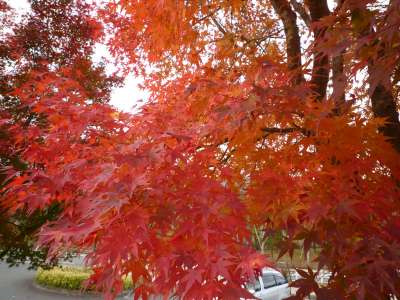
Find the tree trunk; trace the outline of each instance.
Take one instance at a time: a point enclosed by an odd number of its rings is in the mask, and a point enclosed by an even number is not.
[[[368,64],[368,71],[372,109],[375,117],[382,118],[386,121],[384,125],[379,128],[380,132],[387,137],[389,141],[400,154],[400,127],[399,114],[397,110],[396,103],[393,95],[391,77],[390,71],[386,74],[382,75],[382,71],[376,74],[374,64],[377,64],[384,55],[386,44],[377,38],[370,43],[380,44],[381,50],[379,53],[377,58],[373,60],[371,59]],[[373,29],[367,21],[362,28],[356,28],[356,34],[361,38],[373,33]],[[352,10],[352,18],[362,18],[368,14],[367,7],[360,8],[358,7]],[[376,79],[380,80],[376,84]]]
[[[313,63],[312,77],[311,81],[312,89],[317,100],[320,101],[324,100],[326,94],[327,86],[329,78],[329,57],[324,53],[320,49],[323,42],[323,36],[327,28],[315,23],[320,21],[324,17],[329,16],[330,12],[328,8],[326,0],[307,0],[306,4],[310,12],[311,20],[313,24],[311,24],[314,36],[313,55],[314,56]]]
[[[299,30],[296,22],[297,18],[296,13],[292,9],[288,1],[284,0],[270,0],[273,6],[275,11],[280,18],[282,22],[283,22],[286,40],[287,64],[290,71],[294,72],[294,75],[292,81],[294,85],[298,84],[304,81],[304,79],[301,70],[301,54],[300,39]]]
[[[385,135],[396,150],[400,153],[400,129],[399,114],[397,110],[395,100],[392,91],[390,87],[386,86],[382,83],[379,83],[373,90],[371,94],[372,109],[375,117],[386,118],[386,123],[380,128],[380,132]],[[368,69],[369,73],[369,78],[373,77],[372,68],[370,65]]]

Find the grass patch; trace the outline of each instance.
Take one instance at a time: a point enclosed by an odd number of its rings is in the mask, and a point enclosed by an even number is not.
[[[36,274],[35,281],[40,285],[51,288],[56,288],[77,291],[84,289],[83,283],[91,276],[92,272],[90,269],[74,267],[56,267],[51,269],[46,270],[39,268]],[[123,279],[124,290],[133,288],[133,283],[130,277],[128,276]],[[94,287],[90,287],[86,289],[93,292]]]

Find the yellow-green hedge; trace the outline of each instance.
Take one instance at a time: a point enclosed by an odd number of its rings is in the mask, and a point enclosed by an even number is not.
[[[58,288],[70,290],[79,290],[83,289],[83,282],[89,278],[91,274],[91,270],[82,268],[70,267],[56,267],[50,270],[46,270],[39,268],[36,274],[36,282],[40,285],[52,288]],[[129,289],[133,288],[133,284],[131,278],[127,277],[123,279],[124,289]]]

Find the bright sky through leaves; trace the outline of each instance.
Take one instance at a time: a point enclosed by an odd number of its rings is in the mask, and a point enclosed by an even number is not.
[[[132,75],[128,75],[122,87],[114,88],[111,95],[111,99],[110,103],[119,109],[126,112],[135,112],[135,108],[133,106],[141,105],[142,101],[141,100],[145,101],[148,97],[148,94],[137,86],[141,83],[140,79],[136,78]],[[7,0],[8,4],[15,9],[18,14],[22,14],[29,11],[29,3],[25,0]],[[112,58],[106,47],[104,45],[98,44],[95,49],[94,57],[94,61],[101,61],[103,56],[109,60],[112,61]],[[107,67],[109,72],[115,71],[115,66],[111,63]]]

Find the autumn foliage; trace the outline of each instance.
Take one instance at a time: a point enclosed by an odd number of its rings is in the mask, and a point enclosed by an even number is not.
[[[400,1],[342,0],[329,7],[325,0],[218,1],[126,0],[112,1],[90,7],[80,1],[32,1],[40,12],[40,4],[70,5],[71,19],[81,15],[87,26],[78,26],[70,42],[65,43],[65,22],[54,17],[54,28],[42,43],[54,42],[60,60],[72,58],[76,49],[81,49],[73,63],[56,63],[52,52],[37,50],[43,56],[39,67],[24,69],[22,80],[8,79],[9,88],[2,90],[1,100],[11,97],[35,115],[30,121],[18,117],[7,105],[1,108],[2,157],[17,156],[28,165],[24,171],[2,161],[5,184],[2,190],[1,203],[11,213],[23,208],[33,212],[59,202],[64,209],[58,219],[43,226],[39,235],[39,244],[48,247],[50,257],[75,248],[88,252],[87,262],[95,269],[91,281],[104,291],[107,299],[113,299],[122,289],[122,275],[131,274],[136,286],[134,298],[157,294],[170,295],[174,293],[184,299],[235,299],[252,297],[242,286],[262,267],[271,263],[251,246],[251,234],[254,227],[285,233],[279,251],[291,254],[297,244],[307,253],[312,245],[321,249],[316,259],[319,269],[302,272],[303,278],[294,283],[299,299],[313,292],[321,299],[385,299],[392,295],[400,296],[400,126],[398,113],[400,69]],[[132,72],[143,78],[150,97],[136,115],[119,113],[104,101],[100,101],[88,86],[97,73],[86,72],[94,42],[107,43],[122,73]],[[24,64],[33,60],[24,48],[13,47],[3,61],[1,72],[8,72],[5,63],[12,60]],[[316,272],[321,269],[332,271],[328,285],[320,286],[315,282]],[[5,33],[3,40],[15,42],[18,31]],[[1,14],[7,14],[7,5],[0,1]]]

